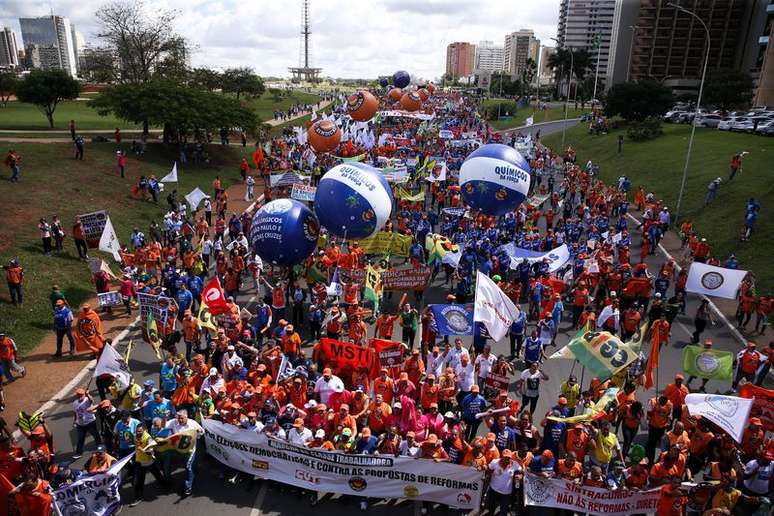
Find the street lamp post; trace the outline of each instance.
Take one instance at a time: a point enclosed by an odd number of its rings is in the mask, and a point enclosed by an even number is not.
[[[696,126],[695,123],[696,118],[699,114],[701,101],[710,51],[711,42],[709,29],[703,20],[693,12],[671,2],[666,4],[695,18],[702,26],[706,34],[706,51],[700,85],[696,105],[694,119],[691,123],[691,134],[689,140],[684,166],[680,190],[678,196],[677,205],[675,215],[675,222],[678,222],[683,198],[689,164],[691,156]]]
[[[601,52],[601,38],[599,34],[595,34],[595,40],[597,47],[597,55],[595,73],[593,92],[592,99],[592,110],[596,100],[597,87],[598,81],[598,76],[600,60]],[[577,99],[577,92],[576,97]]]
[[[637,31],[640,27],[636,25],[632,25],[628,27],[632,32],[630,43],[627,70],[626,78],[626,82],[629,82],[630,76],[633,48],[634,39]]]
[[[571,82],[571,78],[573,73],[574,65],[574,55],[571,47],[567,47],[570,53],[571,61],[570,66],[570,70],[568,74],[567,92],[565,100],[564,111],[564,115],[562,129],[562,142],[561,147],[563,153],[564,151],[565,142],[566,136],[566,124],[568,112],[568,106]],[[555,38],[550,38],[558,44],[556,45],[561,45],[560,41]]]

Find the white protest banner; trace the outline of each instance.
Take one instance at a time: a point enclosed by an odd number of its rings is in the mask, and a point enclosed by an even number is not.
[[[117,514],[121,508],[120,490],[121,484],[120,470],[127,464],[134,454],[131,454],[114,463],[112,467],[103,473],[99,473],[82,478],[53,492],[55,515],[60,516],[66,516],[86,514],[94,516],[106,516]]]
[[[528,126],[528,127],[533,125],[534,123],[534,118],[532,115],[525,120],[525,125]]]
[[[702,394],[687,394],[685,403],[691,416],[702,416],[716,424],[738,442],[741,443],[743,434],[746,427],[753,402],[753,399],[746,399],[733,396]]]
[[[252,475],[315,491],[376,498],[407,499],[435,502],[468,510],[479,508],[482,491],[482,473],[472,468],[441,462],[388,455],[361,455],[301,447],[251,431],[206,418],[203,423],[207,453],[231,468]]]
[[[102,210],[98,211],[77,215],[82,225],[83,234],[89,248],[97,248],[103,233],[108,216],[106,210]]]
[[[432,120],[435,115],[431,114],[415,112],[411,112],[399,110],[379,111],[376,115],[382,118],[387,117],[399,117],[412,118],[420,120]]]
[[[528,204],[537,207],[541,206],[550,196],[549,194],[537,194],[528,198],[526,202]]]
[[[190,207],[192,212],[195,212],[200,202],[206,198],[207,198],[207,194],[198,187],[197,187],[184,197],[188,203]]]
[[[442,129],[444,130],[440,130],[438,134],[439,138],[444,139],[453,139],[454,135],[452,131],[450,130]]]
[[[121,295],[119,291],[109,291],[111,292],[98,293],[98,303],[100,307],[106,307],[119,306],[123,304]]]
[[[176,162],[175,162],[170,172],[166,175],[159,181],[160,183],[173,182],[178,182],[178,174]]]
[[[517,247],[514,242],[504,245],[501,249],[511,258],[509,267],[513,270],[526,258],[530,264],[542,262],[544,258],[548,258],[549,262],[549,272],[554,272],[558,270],[568,262],[570,258],[569,247],[565,244],[550,251],[546,252],[533,251]]]
[[[690,267],[685,291],[689,292],[730,299],[735,299],[741,283],[744,278],[747,274],[747,271],[723,268],[709,265],[697,262],[693,262]]]
[[[311,176],[304,176],[291,171],[283,173],[273,174],[270,177],[270,186],[272,187],[291,186],[296,183],[306,183],[311,180]]]
[[[513,322],[519,314],[519,310],[503,291],[487,276],[477,271],[474,311],[474,321],[483,322],[493,340],[498,341],[505,336]]]
[[[524,497],[525,505],[530,506],[548,507],[568,510],[574,512],[596,515],[617,516],[627,516],[634,513],[650,514],[655,513],[661,490],[657,489],[648,491],[612,490],[602,488],[583,486],[571,481],[558,479],[550,479],[527,473],[524,478]]]
[[[99,242],[98,249],[105,252],[111,253],[114,258],[117,262],[121,262],[121,258],[120,251],[121,247],[109,216],[108,216]]]
[[[307,185],[300,183],[294,183],[292,187],[291,198],[302,201],[314,201],[316,191],[316,187]]]
[[[128,366],[124,358],[115,349],[112,345],[106,343],[95,368],[93,375],[96,378],[105,374],[113,376],[117,374],[122,376],[125,381],[125,385],[129,384],[131,378],[131,374]]]

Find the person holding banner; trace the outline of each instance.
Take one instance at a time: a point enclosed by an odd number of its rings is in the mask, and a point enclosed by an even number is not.
[[[487,492],[487,509],[488,513],[493,515],[498,508],[501,515],[509,513],[514,501],[514,491],[520,483],[523,475],[523,469],[518,461],[513,460],[513,452],[507,448],[502,453],[499,459],[494,460],[490,462],[487,468],[487,479],[489,483],[489,488]]]

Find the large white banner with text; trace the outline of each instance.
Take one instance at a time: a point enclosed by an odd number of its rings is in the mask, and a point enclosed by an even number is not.
[[[479,508],[482,489],[482,473],[472,468],[430,460],[388,455],[360,455],[300,447],[281,440],[216,421],[207,419],[204,424],[207,453],[231,468],[256,476],[316,491],[366,497],[422,500],[435,502],[466,509]]]

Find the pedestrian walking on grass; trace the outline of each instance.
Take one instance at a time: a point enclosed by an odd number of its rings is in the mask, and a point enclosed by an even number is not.
[[[26,369],[16,362],[18,350],[15,341],[9,336],[4,333],[0,332],[0,365],[2,368],[2,374],[5,376],[9,383],[15,381],[14,372],[18,373],[22,377],[26,376]]]
[[[71,138],[74,142],[76,138],[76,126],[75,121],[71,119],[69,123],[69,129],[71,137]]]
[[[79,257],[82,260],[88,260],[88,255],[87,251],[88,249],[87,244],[84,237],[84,230],[83,225],[79,217],[76,215],[72,229],[72,234]]]
[[[3,267],[6,272],[6,277],[11,299],[13,304],[22,304],[23,300],[22,284],[24,275],[24,269],[20,267],[16,259],[11,259],[9,264]]]
[[[62,356],[62,349],[65,335],[67,337],[69,345],[69,351],[70,355],[74,355],[75,351],[75,341],[72,332],[72,325],[74,318],[72,312],[63,299],[58,299],[55,303],[53,315],[56,335],[56,351],[53,356],[57,358]]]
[[[46,256],[50,256],[52,249],[51,243],[52,239],[51,234],[51,227],[48,223],[45,218],[41,218],[38,225],[39,232],[43,247],[43,251]]]
[[[10,149],[7,154],[4,162],[6,166],[8,166],[11,172],[10,182],[18,182],[20,173],[20,165],[21,158],[19,154],[12,149]]]
[[[75,160],[84,160],[84,141],[83,136],[79,135],[74,138],[75,152]]]
[[[65,233],[61,222],[57,215],[52,216],[51,230],[51,234],[54,240],[54,249],[58,255],[60,253],[63,251],[63,241],[65,237]]]
[[[121,178],[125,178],[126,157],[123,152],[119,150],[116,153],[117,167]]]

